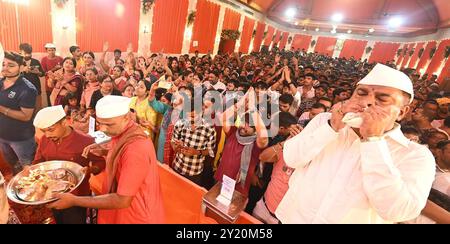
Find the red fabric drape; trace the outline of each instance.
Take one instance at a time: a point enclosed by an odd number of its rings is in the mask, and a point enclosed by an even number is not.
[[[428,42],[424,51],[417,66],[416,70],[420,71],[425,68],[426,68],[427,63],[430,58],[429,59],[431,49],[433,48],[437,45],[435,41],[430,41],[432,42]]]
[[[399,66],[402,62],[404,58],[403,52],[404,48],[408,47],[406,45],[405,47],[404,45],[403,50],[402,49],[400,55],[397,55],[398,49],[396,52],[396,56],[398,56],[397,58],[396,65]]]
[[[196,12],[196,17],[193,26],[193,32],[190,51],[192,53],[197,50],[201,53],[208,53],[209,51],[213,52],[216,35],[219,16],[220,10],[220,5],[215,4],[207,0],[197,0]],[[197,41],[198,45],[197,47],[192,46],[194,41]]]
[[[77,0],[76,8],[77,28],[77,43],[82,50],[89,50],[97,52],[102,50],[104,42],[109,42],[110,49],[117,49],[125,50],[130,42],[133,46],[134,50],[137,50],[138,46],[139,21],[140,11],[140,1],[114,0]]]
[[[151,48],[151,52],[160,52],[177,54],[181,53],[184,37],[184,33],[187,19],[189,0],[165,0],[163,1],[156,1],[154,6],[153,21]]]
[[[303,49],[308,50],[309,46],[311,42],[312,36],[297,34],[296,34],[293,39],[292,48],[295,50],[301,50]]]
[[[367,41],[358,40],[354,40],[347,39],[344,43],[343,48],[340,54],[340,58],[344,58],[344,57],[348,59],[352,57],[353,57],[357,60],[361,59],[366,47],[367,43]]]
[[[437,81],[439,82],[437,83],[441,83],[443,82],[445,78],[450,77],[450,58],[448,58],[444,67],[441,72],[440,76],[439,76]]]
[[[240,19],[241,15],[239,13],[227,8],[225,12],[224,20],[223,25],[223,30],[229,29],[230,30],[237,30],[239,29]],[[220,45],[219,50],[225,53],[233,53],[235,48],[236,41],[232,40],[223,40],[222,38]]]
[[[271,46],[269,45],[271,44],[275,29],[271,26],[268,26],[267,32],[266,36],[264,40],[264,44],[263,45],[267,46]]]
[[[400,68],[404,68],[408,63],[411,57],[410,52],[415,45],[415,43],[414,43],[407,45],[407,50],[406,54],[405,54],[402,62]]]
[[[280,38],[282,34],[283,33],[279,30],[276,30],[275,37],[273,41],[273,46],[278,46],[278,45],[280,42]]]
[[[263,23],[258,22],[257,24],[256,31],[256,35],[253,41],[253,51],[255,52],[259,52],[263,39],[265,27],[265,24]]]
[[[11,50],[18,51],[18,47],[20,43],[30,43],[33,47],[33,52],[45,52],[44,44],[47,43],[52,42],[53,38],[52,33],[51,8],[50,1],[46,0],[33,0],[29,1],[29,5],[22,5],[18,4],[18,12],[19,28],[17,28],[17,21],[15,8],[15,4],[0,1],[0,40],[5,50]]]
[[[241,35],[240,46],[239,51],[243,53],[247,53],[249,52],[249,48],[253,33],[255,21],[247,17],[245,17],[242,34]]]
[[[385,63],[388,61],[392,61],[395,57],[396,53],[400,46],[400,44],[398,43],[392,43],[376,42],[374,46],[373,50],[369,59],[369,63],[376,62],[381,63]]]
[[[284,49],[287,43],[289,35],[289,32],[284,32],[283,35],[282,39],[280,43],[280,47],[278,48],[283,49]]]
[[[316,52],[320,54],[324,54],[330,56],[332,56],[337,40],[336,38],[328,37],[319,37],[317,40],[314,53],[315,52]]]
[[[445,50],[447,46],[450,46],[450,39],[446,39],[448,40],[442,40],[439,45],[439,46],[428,67],[426,73],[430,74],[430,75],[439,71],[439,67],[441,66],[442,62],[444,59]]]
[[[418,60],[418,55],[421,48],[423,48],[425,43],[421,42],[423,43],[418,43],[416,47],[415,48],[414,54],[413,54],[409,63],[408,68],[415,68],[416,64],[416,63]]]
[[[223,29],[238,30],[239,28],[240,20],[241,16],[239,13],[228,8],[227,8],[225,12],[224,20],[223,25]]]

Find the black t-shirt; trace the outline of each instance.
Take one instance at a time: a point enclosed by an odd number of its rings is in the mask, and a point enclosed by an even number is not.
[[[45,74],[41,65],[39,61],[33,58],[32,57],[30,64],[30,69],[32,69],[35,67],[38,69],[41,74],[41,76],[31,73],[24,73],[24,77],[33,84],[36,88],[38,95],[42,94],[41,93],[41,86],[40,77],[44,76]]]
[[[19,111],[23,108],[29,108],[27,109],[35,108],[37,92],[33,84],[27,80],[22,76],[20,76],[13,86],[5,90],[3,88],[5,79],[0,79],[0,105],[13,110]],[[0,138],[9,141],[25,141],[35,136],[35,129],[33,125],[33,118],[26,122],[20,121],[9,117],[0,112]]]
[[[95,110],[95,107],[98,101],[102,98],[103,98],[103,95],[100,90],[98,90],[93,93],[89,107],[90,108]],[[115,89],[114,89],[111,95],[121,96],[122,95],[121,92]]]

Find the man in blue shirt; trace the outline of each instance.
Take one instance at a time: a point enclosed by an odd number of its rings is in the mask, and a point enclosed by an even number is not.
[[[5,52],[5,57],[2,66],[2,77],[0,80],[0,151],[7,162],[11,165],[14,175],[21,171],[23,166],[30,164],[33,160],[36,148],[35,138],[35,130],[32,121],[36,104],[37,91],[33,84],[20,75],[20,73],[24,66],[24,61],[23,56],[12,52]]]

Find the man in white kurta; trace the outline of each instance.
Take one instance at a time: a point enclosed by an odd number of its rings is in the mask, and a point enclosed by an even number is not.
[[[401,119],[409,110],[408,104],[412,101],[413,95],[412,83],[407,76],[400,72],[383,65],[377,65],[369,75],[360,82],[352,98],[329,113],[318,114],[300,134],[285,143],[283,153],[287,166],[296,168],[289,182],[289,189],[276,211],[276,215],[282,223],[393,223],[412,219],[418,216],[425,205],[435,174],[435,163],[433,155],[426,147],[410,141],[402,134],[400,127],[395,121]],[[348,113],[357,113],[362,123],[343,123],[343,117]]]

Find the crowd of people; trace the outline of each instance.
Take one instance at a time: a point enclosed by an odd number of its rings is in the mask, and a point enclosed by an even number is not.
[[[352,59],[336,58],[300,50],[283,50],[262,48],[261,52],[228,54],[167,56],[161,53],[137,57],[130,46],[126,52],[113,50],[114,58],[109,60],[109,45],[105,43],[100,58],[75,46],[70,47],[71,56],[63,58],[56,55],[56,47],[52,44],[45,45],[47,55],[40,61],[32,58],[32,45],[25,43],[19,45],[20,53],[5,52],[0,82],[0,152],[15,174],[36,163],[59,159],[77,162],[94,175],[107,171],[102,194],[93,197],[88,184],[73,194],[61,194],[51,206],[57,223],[86,223],[88,209],[99,209],[98,223],[164,223],[164,210],[156,165],[160,163],[169,165],[176,173],[209,190],[226,176],[236,180],[236,190],[249,198],[245,211],[265,223],[433,223],[449,223],[450,173],[450,91],[441,90],[435,75],[421,75],[414,69],[397,70],[393,60],[383,65]],[[88,133],[90,117],[96,118],[96,127],[112,138],[111,144],[98,145]],[[49,107],[42,106],[42,95],[48,100]],[[35,129],[40,130],[44,135],[37,139]],[[41,79],[45,79],[45,87],[41,88]]]

